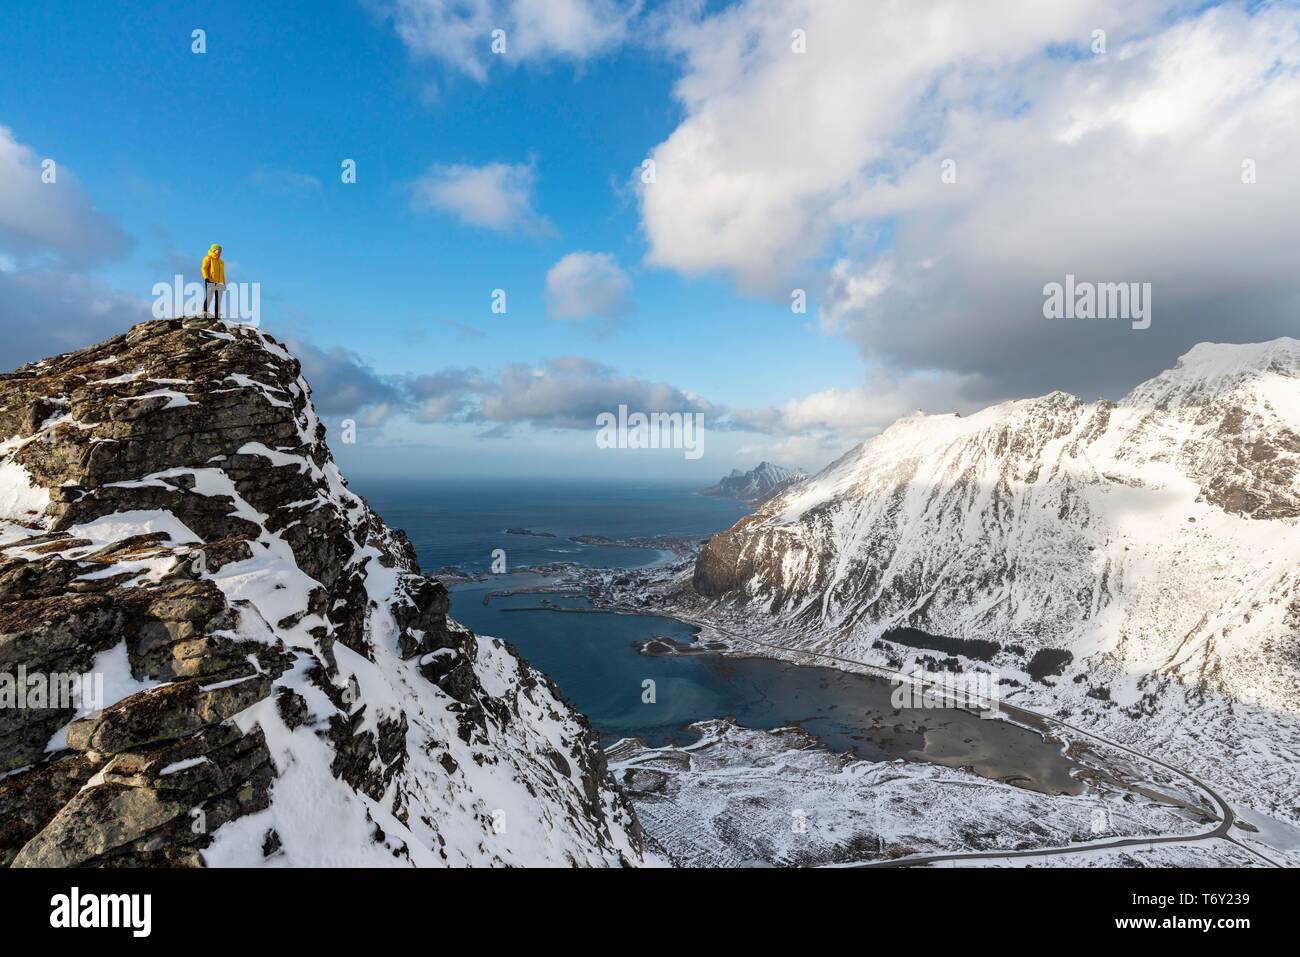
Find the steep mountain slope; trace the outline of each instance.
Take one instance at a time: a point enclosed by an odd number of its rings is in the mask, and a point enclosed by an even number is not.
[[[753,469],[746,471],[735,469],[716,484],[701,490],[699,494],[737,499],[757,503],[794,485],[807,477],[804,472],[763,461]]]
[[[0,671],[26,681],[27,705],[0,710],[0,862],[18,865],[125,864],[293,865],[634,864],[646,861],[640,828],[609,776],[593,732],[547,679],[494,639],[474,636],[447,617],[449,596],[439,583],[420,575],[411,545],[350,492],[331,458],[297,361],[258,329],[187,319],[146,323],[98,346],[31,364],[0,380]],[[34,694],[42,678],[84,673],[102,682],[102,700],[88,692],[72,702]]]
[[[991,407],[969,417],[913,415],[897,423],[707,543],[694,569],[694,591],[722,607],[775,614],[794,643],[830,648],[884,665],[909,653],[906,628],[959,639],[989,639],[1000,644],[993,666],[1023,674],[1037,650],[1059,650],[1056,669],[1137,714],[1156,679],[1165,678],[1279,711],[1300,712],[1300,341],[1284,338],[1258,345],[1197,345],[1174,368],[1134,389],[1122,402],[1088,404],[1063,393]]]

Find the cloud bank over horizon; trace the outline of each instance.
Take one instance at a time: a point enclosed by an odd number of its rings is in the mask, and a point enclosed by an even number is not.
[[[709,16],[676,22],[666,37],[685,65],[675,92],[687,115],[654,151],[657,179],[638,188],[650,263],[689,275],[725,274],[749,294],[787,300],[793,287],[808,284],[824,329],[854,341],[864,358],[892,370],[937,369],[965,382],[966,395],[990,400],[1063,388],[1085,396],[1114,395],[1157,371],[1198,341],[1268,339],[1296,329],[1297,299],[1292,251],[1300,240],[1300,180],[1291,174],[1300,139],[1300,8],[1284,4],[1197,6],[1180,2],[1081,0],[1050,4],[939,2],[888,7],[845,0],[742,0]],[[1151,282],[1155,317],[1149,331],[1098,322],[1048,322],[1042,316],[1043,286],[1071,274],[1091,282]],[[792,31],[804,31],[806,53],[792,51]]]

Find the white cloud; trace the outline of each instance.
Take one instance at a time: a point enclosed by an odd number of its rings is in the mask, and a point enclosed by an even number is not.
[[[17,141],[9,128],[0,126],[0,310],[5,334],[0,341],[0,371],[53,354],[79,349],[151,316],[147,299],[125,294],[85,271],[101,262],[126,257],[135,243],[114,218],[98,210],[79,184],[73,171],[53,156],[53,182],[43,181],[44,159],[30,147]]]
[[[0,315],[5,333],[0,339],[0,371],[7,371],[21,364],[57,354],[76,350],[124,331],[128,326],[151,319],[150,303],[144,298],[127,295],[91,275],[42,268],[18,271],[0,271]]]
[[[544,235],[554,231],[548,221],[533,210],[532,195],[536,177],[532,164],[512,164],[494,163],[483,166],[457,165],[435,165],[414,184],[412,206],[418,210],[435,210],[454,215],[464,223],[504,233],[518,232],[535,235]]]
[[[616,411],[621,404],[642,412],[704,412],[723,427],[724,409],[689,391],[672,385],[622,374],[608,365],[579,356],[563,356],[535,364],[511,362],[492,374],[472,367],[446,367],[432,372],[388,376],[379,374],[366,360],[343,348],[322,349],[299,337],[287,340],[294,354],[300,357],[318,409],[328,415],[354,415],[372,425],[401,415],[423,424],[470,425],[480,429],[479,437],[499,437],[518,424],[546,430],[595,430],[597,414]]]
[[[365,410],[372,418],[385,417],[397,409],[404,397],[400,385],[377,374],[368,363],[354,352],[338,346],[324,349],[301,337],[291,336],[285,341],[293,354],[300,360],[305,377],[313,391],[313,400],[319,412],[330,415],[354,413]]]
[[[1009,1],[974,4],[961,0],[883,6],[847,0],[744,0],[702,20],[678,22],[668,35],[669,45],[684,56],[687,68],[675,91],[688,116],[656,151],[657,181],[641,187],[644,220],[651,246],[649,261],[687,272],[726,270],[754,289],[783,281],[803,261],[818,254],[836,227],[846,222],[840,205],[869,183],[876,163],[885,168],[904,159],[907,143],[934,123],[942,102],[927,102],[943,79],[958,79],[957,88],[1040,50],[1045,43],[1085,40],[1099,15],[1112,22],[1117,3],[1070,0],[1047,5]],[[807,53],[792,52],[792,30],[805,31]]]
[[[492,61],[514,64],[554,59],[581,62],[613,49],[625,41],[630,23],[640,11],[640,0],[395,0],[388,9],[399,37],[414,55],[435,58],[479,81],[485,81]],[[492,52],[492,32],[498,29],[505,31],[505,51],[499,55]]]
[[[30,147],[17,141],[9,128],[0,125],[0,251],[14,270],[26,262],[48,265],[52,259],[77,268],[128,255],[134,243],[114,218],[98,210],[81,187],[73,171],[54,157],[41,157]],[[43,181],[44,161],[52,160],[53,182]]]
[[[321,181],[313,175],[290,170],[259,168],[249,177],[251,183],[272,192],[290,195],[307,195],[318,193],[322,187]]]
[[[819,433],[810,435],[788,436],[778,440],[747,443],[739,445],[735,451],[736,458],[744,463],[768,461],[790,468],[799,468],[814,474],[854,446],[855,442],[843,439],[838,433]]]
[[[563,320],[591,318],[612,319],[629,311],[633,307],[627,297],[632,283],[611,254],[580,251],[566,254],[547,272],[545,297],[549,316]]]
[[[749,291],[786,299],[792,285],[822,286],[821,319],[856,340],[865,355],[898,368],[926,368],[981,376],[989,395],[1064,387],[1087,393],[1119,391],[1162,368],[1197,340],[1267,338],[1294,327],[1297,303],[1292,251],[1300,240],[1300,180],[1291,175],[1300,142],[1300,10],[1289,4],[1200,8],[1180,0],[1024,2],[865,4],[852,0],[744,0],[704,19],[677,22],[668,37],[686,65],[677,90],[686,118],[654,151],[656,182],[638,187],[650,263],[689,274],[723,272]],[[1152,329],[1136,333],[1122,324],[1047,322],[1041,312],[1043,285],[1070,273],[1098,281],[1150,281],[1155,288]],[[1094,29],[1107,30],[1107,53],[1096,57],[1088,50]],[[791,53],[790,32],[806,30],[807,53]],[[1258,183],[1241,183],[1244,159],[1257,161]],[[957,183],[941,182],[941,162],[956,160]]]
[[[741,445],[736,452],[742,459],[764,460],[818,470],[866,439],[882,431],[899,418],[919,412],[928,414],[969,413],[985,407],[992,386],[977,376],[938,372],[918,372],[899,376],[878,370],[865,385],[855,388],[827,389],[774,406],[733,411],[727,419],[733,429],[761,434],[764,438]]]
[[[419,422],[457,422],[499,426],[527,424],[546,429],[595,430],[597,415],[627,405],[630,409],[648,412],[717,412],[716,407],[700,397],[672,385],[619,374],[614,368],[579,356],[563,356],[538,364],[510,363],[493,375],[484,375],[476,369],[450,367],[437,372],[407,378],[403,384]]]
[[[794,437],[832,434],[835,444],[852,444],[875,434],[900,417],[920,411],[930,414],[973,411],[988,403],[980,397],[989,387],[976,376],[931,372],[913,373],[901,376],[879,371],[862,387],[824,390],[774,406],[733,411],[731,420],[736,428],[778,436]]]
[[[483,397],[480,413],[482,420],[498,423],[528,422],[540,428],[595,429],[596,417],[603,412],[616,412],[621,403],[631,410],[647,412],[716,412],[715,407],[697,395],[668,384],[619,374],[609,366],[580,357],[566,356],[536,366],[520,364],[509,365],[500,371],[489,393]]]
[[[422,422],[437,422],[463,420],[475,417],[477,409],[473,402],[475,396],[491,388],[491,384],[475,368],[460,368],[450,367],[433,373],[427,373],[407,378],[406,388],[416,405],[415,418]]]

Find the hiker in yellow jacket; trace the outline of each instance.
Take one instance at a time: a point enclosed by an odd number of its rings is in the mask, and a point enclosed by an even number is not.
[[[204,311],[207,315],[209,298],[211,294],[215,304],[215,318],[220,319],[220,296],[225,284],[224,262],[221,257],[222,247],[218,244],[213,244],[202,262],[202,275],[205,282]]]

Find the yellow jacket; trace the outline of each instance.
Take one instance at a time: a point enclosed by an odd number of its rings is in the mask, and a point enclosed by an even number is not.
[[[221,257],[221,245],[213,244],[202,262],[202,276],[207,281],[217,283],[225,283],[224,263]]]

